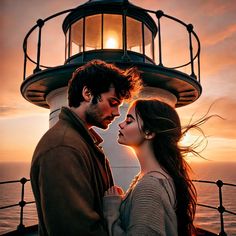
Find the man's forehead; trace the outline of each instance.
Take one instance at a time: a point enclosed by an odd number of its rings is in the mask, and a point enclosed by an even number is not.
[[[114,87],[110,87],[109,91],[106,93],[104,93],[105,96],[110,99],[114,100],[120,104],[123,102],[123,99],[120,99],[117,95]]]

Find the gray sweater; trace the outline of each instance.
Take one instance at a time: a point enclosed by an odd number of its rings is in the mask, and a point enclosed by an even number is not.
[[[168,178],[162,178],[155,173],[150,173],[143,176],[138,182],[134,179],[133,183],[123,199],[119,196],[104,196],[104,215],[107,221],[110,236],[118,236],[122,235],[137,236],[177,236],[177,220],[175,212],[175,193],[173,181]]]

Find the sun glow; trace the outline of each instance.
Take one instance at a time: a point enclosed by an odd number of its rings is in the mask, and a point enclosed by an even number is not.
[[[186,146],[191,145],[192,141],[193,143],[193,138],[189,132],[185,133],[180,142],[181,146]]]

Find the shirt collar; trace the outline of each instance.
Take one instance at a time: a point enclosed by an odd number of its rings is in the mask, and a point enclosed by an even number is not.
[[[92,128],[91,129],[90,127],[89,132],[93,140],[95,145],[99,146],[103,141],[102,137]]]

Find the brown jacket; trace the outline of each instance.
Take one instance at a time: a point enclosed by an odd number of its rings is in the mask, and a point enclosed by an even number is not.
[[[102,151],[94,142],[94,135],[98,137],[94,130],[92,133],[87,130],[77,116],[70,109],[63,107],[59,116],[59,120],[57,124],[49,130],[44,135],[37,146],[33,156],[30,175],[33,192],[35,197],[39,220],[39,234],[42,235],[64,236],[79,235],[83,236],[92,235],[102,236],[107,234],[104,224],[102,209],[102,200],[104,193],[109,187],[113,185],[113,181],[109,164]]]

